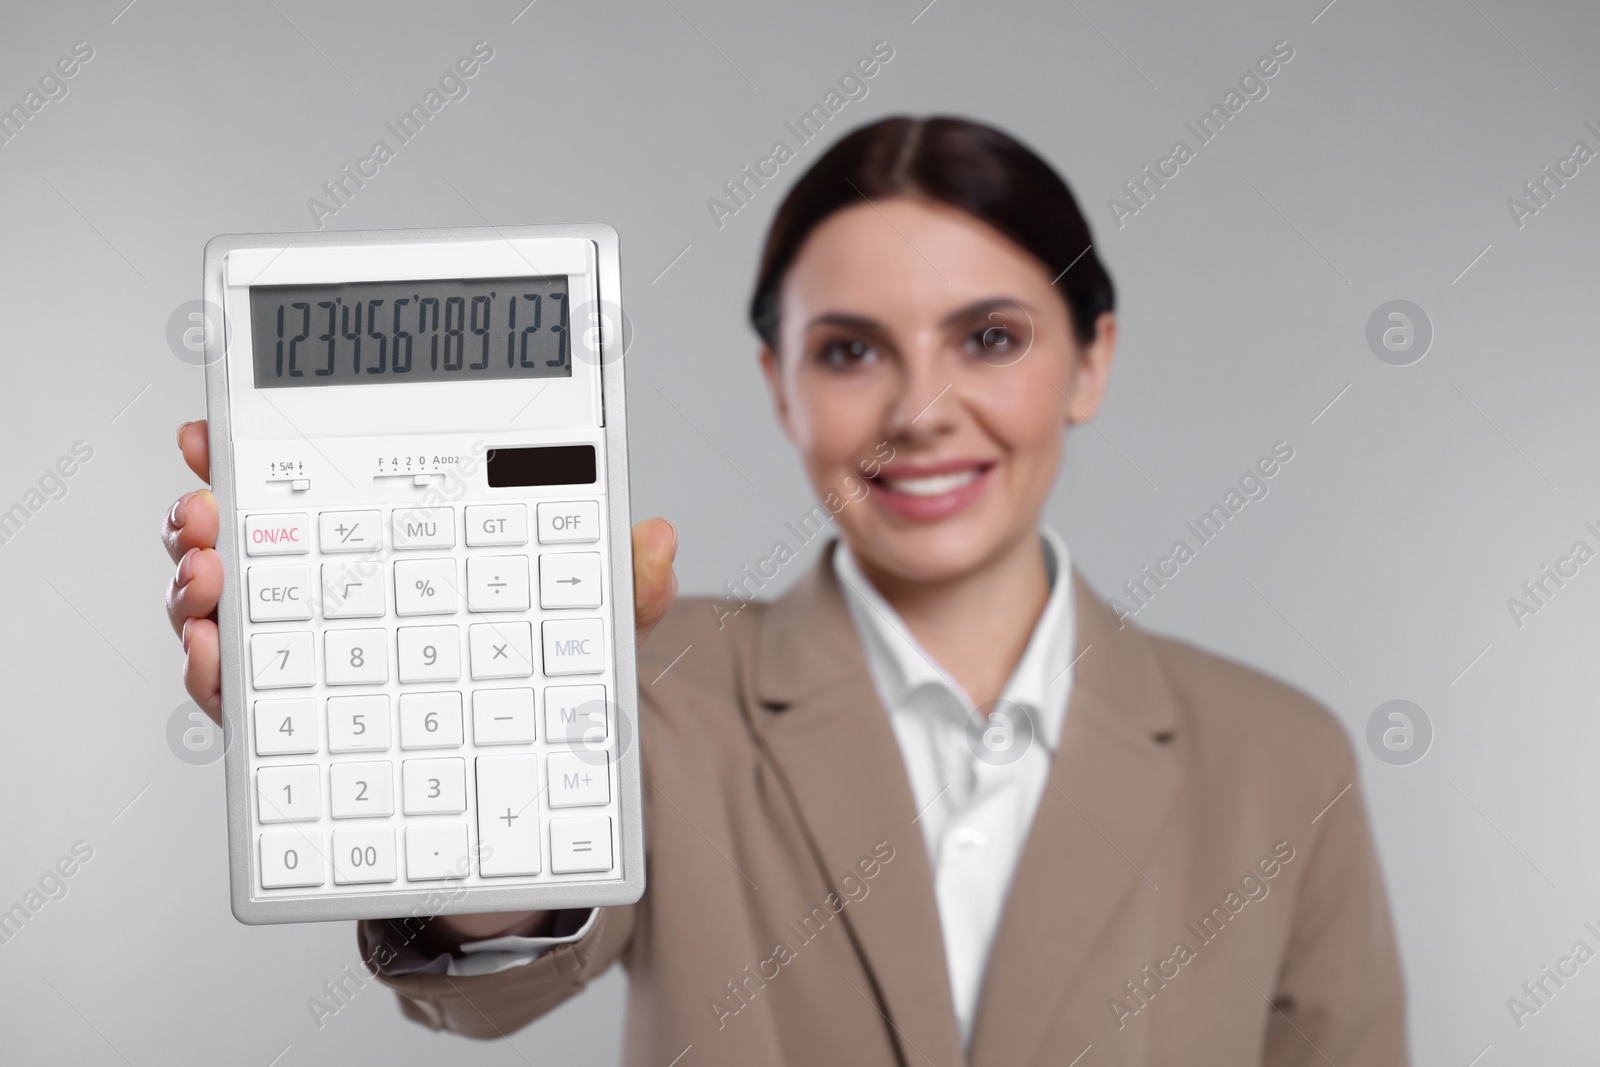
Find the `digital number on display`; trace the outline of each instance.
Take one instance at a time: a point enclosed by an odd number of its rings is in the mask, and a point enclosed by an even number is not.
[[[250,300],[255,385],[262,388],[390,382],[566,377],[571,375],[568,280],[565,276],[251,287]]]

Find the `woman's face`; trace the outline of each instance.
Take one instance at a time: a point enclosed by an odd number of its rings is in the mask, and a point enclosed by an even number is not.
[[[803,245],[781,286],[779,352],[763,349],[762,360],[779,418],[802,458],[818,498],[834,514],[847,542],[864,565],[909,582],[939,582],[960,578],[1031,539],[1056,476],[1066,425],[1091,418],[1100,404],[1115,346],[1115,316],[1103,313],[1091,345],[1076,344],[1065,302],[1041,263],[1002,234],[959,210],[921,199],[895,198],[841,210],[818,225]]]

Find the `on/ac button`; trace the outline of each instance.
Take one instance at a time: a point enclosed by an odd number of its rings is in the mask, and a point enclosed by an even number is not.
[[[306,513],[281,514],[248,515],[245,524],[245,551],[251,556],[297,554],[307,554],[311,548]]]

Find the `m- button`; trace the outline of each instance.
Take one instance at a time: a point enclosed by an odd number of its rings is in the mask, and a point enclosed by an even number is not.
[[[541,544],[587,542],[598,541],[600,530],[599,504],[595,501],[541,502],[537,508],[538,538]]]

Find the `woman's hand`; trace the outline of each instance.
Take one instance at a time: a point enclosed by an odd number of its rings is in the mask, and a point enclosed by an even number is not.
[[[214,721],[221,722],[219,638],[215,614],[223,587],[223,567],[215,547],[219,528],[218,504],[209,489],[203,488],[180,496],[163,522],[162,539],[178,568],[167,596],[167,613],[174,630],[180,634],[185,652],[184,685],[191,697]],[[651,518],[633,526],[632,539],[637,635],[641,644],[676,598],[677,584],[672,565],[676,549],[676,531],[666,519]],[[437,918],[444,939],[470,940],[512,933],[523,934],[543,926],[546,913],[526,912]],[[203,420],[180,425],[176,438],[186,464],[202,481],[209,481],[208,424]]]

